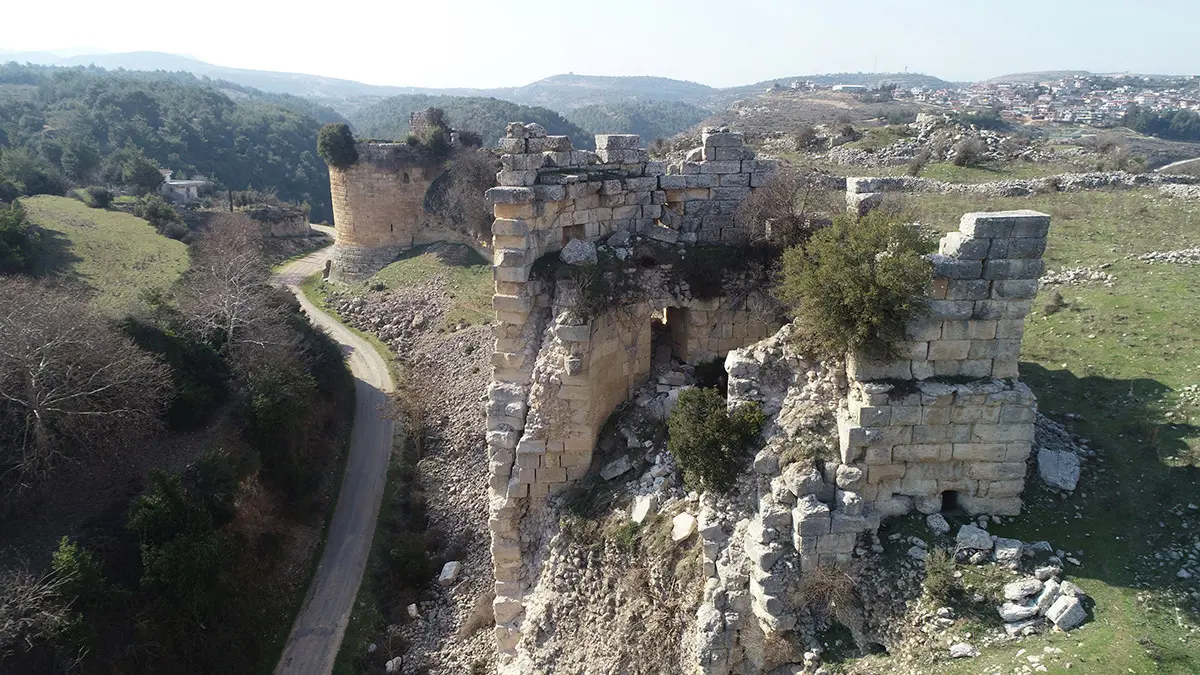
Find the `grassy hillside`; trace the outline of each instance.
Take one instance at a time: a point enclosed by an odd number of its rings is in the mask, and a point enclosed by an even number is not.
[[[569,135],[577,148],[590,148],[594,143],[591,134],[549,109],[522,105],[493,98],[416,95],[405,95],[388,98],[354,112],[349,118],[359,137],[391,140],[404,139],[409,133],[408,121],[411,113],[431,107],[443,108],[454,128],[479,132],[487,146],[494,146],[499,138],[503,137],[506,124],[513,121],[536,122],[545,127],[551,135]]]
[[[161,235],[146,221],[126,213],[93,209],[74,199],[49,196],[39,196],[22,200],[32,221],[47,231],[49,241],[47,266],[54,272],[83,284],[94,294],[93,303],[104,314],[114,317],[125,316],[143,292],[166,289],[177,280],[188,265],[187,245]]]
[[[1015,652],[1041,654],[1047,645],[1065,650],[1057,665],[1046,659],[1051,672],[1064,672],[1066,660],[1074,663],[1073,673],[1200,673],[1200,587],[1195,580],[1175,576],[1183,563],[1171,550],[1194,557],[1200,511],[1187,505],[1200,504],[1200,400],[1183,388],[1200,384],[1200,266],[1142,262],[1137,257],[1148,252],[1200,246],[1200,203],[1165,198],[1153,190],[1057,194],[1029,199],[985,199],[943,195],[904,199],[911,213],[945,231],[956,227],[962,212],[1032,208],[1053,215],[1046,257],[1047,269],[1102,265],[1115,278],[1112,288],[1096,284],[1060,288],[1067,306],[1059,311],[1045,309],[1051,290],[1041,290],[1027,321],[1020,376],[1037,393],[1040,411],[1090,440],[1102,460],[1086,464],[1078,491],[1066,501],[1046,492],[1035,477],[1028,482],[1025,514],[991,530],[1027,541],[1047,540],[1063,550],[1082,552],[1080,565],[1067,573],[1095,599],[1095,620],[1067,636],[1053,633],[986,650],[980,658],[961,661],[939,673],[1007,672],[1026,661]]]

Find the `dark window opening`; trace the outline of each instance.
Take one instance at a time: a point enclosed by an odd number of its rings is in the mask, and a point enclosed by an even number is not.
[[[406,184],[410,182],[410,178],[409,174],[406,172],[402,174],[402,182]]]
[[[639,265],[643,268],[652,268],[658,266],[658,262],[653,256],[644,255],[639,258]]]
[[[394,224],[389,224],[389,230],[390,232],[394,232]]]
[[[944,513],[956,511],[960,509],[958,492],[954,491],[946,491],[942,493],[942,507],[941,511]]]

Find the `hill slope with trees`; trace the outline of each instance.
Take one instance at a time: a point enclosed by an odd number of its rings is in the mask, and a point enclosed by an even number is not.
[[[493,98],[419,95],[403,95],[385,99],[351,114],[350,121],[358,137],[388,140],[405,139],[409,133],[408,121],[411,113],[433,107],[444,110],[451,126],[456,129],[480,133],[485,146],[494,146],[499,138],[503,137],[507,122],[518,121],[539,123],[552,135],[569,135],[577,148],[590,148],[594,142],[590,133],[550,109],[526,106]]]
[[[174,171],[177,177],[201,175],[215,182],[217,188],[274,190],[282,200],[310,203],[315,220],[331,218],[327,168],[316,154],[316,135],[323,122],[342,120],[332,109],[293,96],[265,93],[231,83],[203,80],[184,74],[111,72],[97,69],[24,66],[11,63],[0,66],[0,199],[19,194],[63,194],[70,185],[127,185],[145,163]]]

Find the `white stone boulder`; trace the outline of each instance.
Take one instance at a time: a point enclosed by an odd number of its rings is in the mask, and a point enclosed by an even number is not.
[[[1086,611],[1078,598],[1064,595],[1057,599],[1046,613],[1046,617],[1060,630],[1069,631],[1081,625],[1087,618]]]
[[[1005,584],[1002,590],[1002,595],[1006,600],[1015,601],[1019,601],[1039,593],[1043,587],[1043,583],[1035,578],[1026,578],[1011,583]]]
[[[388,660],[385,664],[385,673],[400,673],[403,661],[402,657],[398,656]]]
[[[672,540],[677,543],[685,540],[691,536],[696,530],[697,524],[696,518],[690,514],[685,512],[675,516],[672,521]]]
[[[926,523],[931,532],[935,535],[944,535],[950,532],[951,527],[944,517],[939,512],[926,517]]]
[[[1038,474],[1045,483],[1051,487],[1065,491],[1075,491],[1080,475],[1080,462],[1077,455],[1069,451],[1062,451],[1040,448],[1037,455]]]
[[[967,643],[958,643],[951,646],[949,650],[949,654],[951,658],[969,658],[978,656],[979,652],[971,645]]]
[[[601,467],[600,475],[606,481],[610,481],[628,472],[633,467],[628,457],[623,455]]]
[[[642,495],[635,498],[631,512],[631,520],[636,523],[642,523],[648,517],[657,513],[658,507],[658,495],[654,494]]]
[[[593,243],[578,239],[573,238],[564,246],[560,253],[560,258],[563,262],[571,265],[594,264],[598,263],[598,256],[596,248]]]
[[[993,542],[989,533],[985,530],[974,525],[967,524],[961,527],[957,534],[956,541],[956,546],[958,550],[981,550],[990,551],[993,547]]]
[[[1038,607],[1034,604],[1019,604],[1011,602],[1006,602],[998,608],[998,613],[1004,622],[1009,623],[1018,622],[1035,617],[1038,613]]]
[[[458,580],[461,569],[461,565],[459,561],[452,561],[445,563],[439,575],[438,583],[443,586],[448,586],[452,585]]]

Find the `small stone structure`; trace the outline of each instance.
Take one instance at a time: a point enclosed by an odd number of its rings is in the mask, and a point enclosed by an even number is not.
[[[330,184],[336,236],[331,273],[332,280],[352,282],[367,278],[394,260],[403,251],[414,246],[442,241],[462,243],[470,246],[486,258],[492,257],[485,242],[477,241],[467,233],[455,229],[445,216],[425,210],[426,195],[437,179],[445,174],[442,162],[432,162],[415,156],[411,146],[405,143],[361,141],[356,143],[358,162],[344,169],[330,166]]]
[[[862,494],[886,516],[904,513],[914,508],[926,514],[941,510],[947,497],[969,512],[1011,515],[1020,511],[1025,467],[1033,439],[1037,403],[1027,386],[1016,380],[1024,322],[1037,289],[1050,221],[1047,215],[1031,211],[964,214],[958,230],[943,237],[935,260],[929,315],[908,325],[909,340],[892,346],[901,358],[882,361],[852,355],[847,368],[851,387],[847,410],[838,422],[843,463],[860,465],[868,479]],[[954,384],[936,379],[954,378]]]

